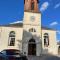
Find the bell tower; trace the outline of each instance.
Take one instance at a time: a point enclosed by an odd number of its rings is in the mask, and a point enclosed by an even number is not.
[[[24,0],[24,10],[27,11],[38,12],[39,12],[38,7],[39,0]]]
[[[33,55],[33,52],[30,51],[28,48],[30,48],[30,47],[28,47],[29,46],[28,44],[30,43],[28,42],[29,40],[32,39],[32,36],[36,43],[38,42],[38,44],[35,44],[36,47],[35,47],[35,53],[34,53],[36,56],[40,56],[41,53],[41,50],[42,49],[41,46],[42,44],[41,44],[41,14],[38,8],[39,0],[24,0],[23,41],[26,41],[27,43],[25,43],[23,44],[23,54],[25,52],[26,55],[29,55],[29,52]],[[32,47],[33,48],[33,47]],[[32,50],[33,50],[33,49]],[[29,51],[28,50],[29,50]]]
[[[40,24],[41,20],[40,21],[41,18],[41,14],[38,7],[39,1],[40,0],[24,0],[24,24],[29,24],[36,25],[40,25],[41,23]]]

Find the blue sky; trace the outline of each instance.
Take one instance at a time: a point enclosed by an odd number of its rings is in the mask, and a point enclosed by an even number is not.
[[[57,33],[57,40],[60,40],[60,0],[40,0],[39,7],[40,12],[41,10],[42,16],[42,25],[48,27],[55,29],[56,29]],[[24,4],[23,0],[0,0],[0,25],[4,25],[7,24],[18,21],[23,20],[24,10]]]

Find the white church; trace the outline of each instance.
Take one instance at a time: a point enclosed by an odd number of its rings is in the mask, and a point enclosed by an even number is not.
[[[50,28],[44,27],[41,26],[41,13],[38,9],[39,0],[24,0],[24,15],[23,22],[19,23],[17,23],[6,25],[0,26],[0,51],[4,50],[5,49],[17,49],[21,51],[23,53],[27,55],[33,55],[40,56],[42,54],[50,54],[57,55],[58,53],[58,51],[56,39],[56,31]]]

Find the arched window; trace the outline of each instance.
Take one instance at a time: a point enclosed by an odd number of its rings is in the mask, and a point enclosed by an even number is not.
[[[29,40],[29,44],[32,44],[30,43],[34,44],[35,42],[35,38],[34,40],[33,38]]]
[[[49,45],[49,37],[48,33],[45,33],[44,36],[44,46],[48,47]]]
[[[29,29],[29,32],[35,32],[37,31],[33,28]]]
[[[13,31],[12,30],[9,34],[9,38],[8,45],[10,46],[14,46],[15,44],[15,32]]]

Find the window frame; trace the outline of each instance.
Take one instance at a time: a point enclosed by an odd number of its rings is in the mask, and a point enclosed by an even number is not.
[[[15,31],[11,31],[9,34],[8,46],[15,46]],[[13,42],[13,40],[14,40],[14,41]]]
[[[44,33],[44,46],[47,47],[49,46],[49,34],[48,33]]]
[[[35,28],[31,28],[30,27],[29,32],[36,32],[36,29]]]
[[[34,10],[34,2],[31,2],[31,10]]]

